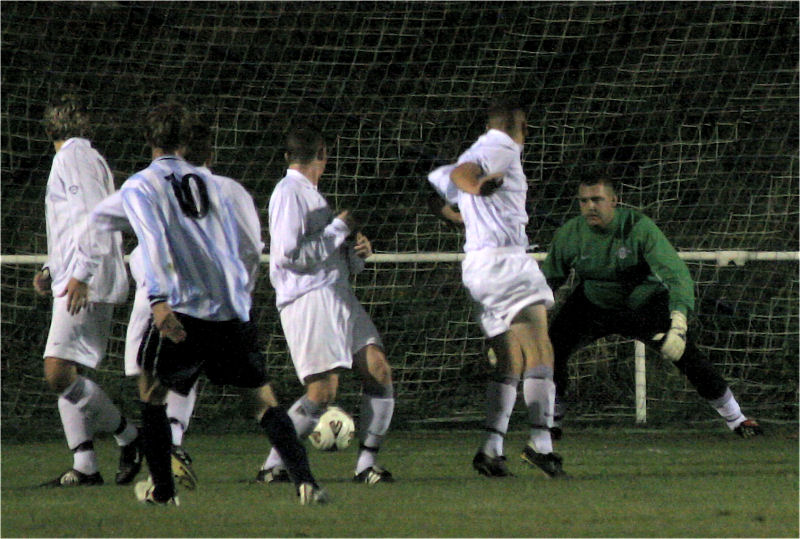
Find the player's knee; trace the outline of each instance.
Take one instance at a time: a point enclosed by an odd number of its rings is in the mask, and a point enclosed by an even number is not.
[[[77,378],[77,369],[73,363],[62,359],[51,357],[45,358],[44,371],[45,379],[50,389],[59,394],[64,392]]]

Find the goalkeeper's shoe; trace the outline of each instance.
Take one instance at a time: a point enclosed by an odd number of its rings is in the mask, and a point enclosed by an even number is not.
[[[326,491],[314,483],[308,482],[302,483],[297,487],[297,492],[301,505],[322,505],[330,502],[330,498]]]
[[[514,476],[508,469],[506,463],[506,457],[502,456],[490,457],[481,451],[478,451],[475,455],[472,462],[472,467],[480,474],[489,477],[499,477]]]
[[[55,479],[41,484],[40,487],[64,487],[87,486],[98,486],[104,484],[104,480],[99,472],[92,474],[85,474],[74,469],[70,469],[60,475]]]
[[[395,481],[391,473],[387,470],[377,465],[370,466],[372,467],[367,468],[361,472],[354,475],[353,481],[358,483],[373,484],[381,482],[386,483],[391,483]]]
[[[127,445],[121,447],[118,468],[115,477],[116,484],[121,485],[130,484],[142,468],[143,456],[141,445],[141,435]]]
[[[274,466],[274,467],[259,470],[255,480],[257,482],[270,484],[271,483],[288,483],[292,482],[287,469],[281,466]]]
[[[749,438],[758,436],[763,435],[763,430],[761,426],[755,420],[747,419],[733,429],[736,434],[743,438]]]
[[[554,452],[548,453],[539,453],[529,446],[526,446],[521,455],[521,459],[530,466],[538,468],[550,478],[566,478],[570,477],[564,471],[562,467],[562,457]]]
[[[157,500],[154,495],[154,490],[155,488],[151,476],[148,476],[147,480],[141,481],[136,484],[134,489],[136,497],[141,503],[152,505],[168,506],[170,505],[179,506],[180,504],[178,496],[174,495],[168,499],[163,501]]]
[[[192,467],[192,460],[188,453],[181,446],[172,446],[171,453],[171,467],[175,482],[188,490],[194,490],[197,486],[197,477]]]

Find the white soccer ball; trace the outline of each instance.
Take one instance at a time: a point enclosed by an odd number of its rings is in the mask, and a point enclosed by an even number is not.
[[[349,414],[339,407],[333,406],[329,406],[323,414],[314,430],[309,437],[311,443],[316,449],[324,451],[337,451],[346,449],[351,443],[355,436],[355,427],[353,419]]]

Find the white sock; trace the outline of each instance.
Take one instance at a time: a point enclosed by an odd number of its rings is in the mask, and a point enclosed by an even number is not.
[[[90,379],[85,378],[85,393],[86,399],[85,412],[91,423],[92,429],[94,433],[101,432],[107,432],[114,433],[121,425],[122,417],[117,407],[113,403],[103,389]],[[128,424],[125,430],[115,436],[119,445],[126,445],[135,439],[137,431],[134,425]]]
[[[88,449],[90,450],[82,450],[74,452],[73,457],[73,468],[78,471],[87,475],[91,475],[98,472],[98,468],[96,454],[94,450]]]
[[[500,381],[493,380],[487,384],[486,399],[487,410],[486,415],[486,420],[484,425],[487,435],[480,450],[490,457],[504,456],[504,437],[507,432],[510,417],[517,399],[519,378],[509,376]]]
[[[93,437],[93,431],[85,413],[85,406],[81,404],[86,402],[85,389],[85,383],[86,379],[79,375],[76,380],[67,388],[62,393],[58,399],[58,407],[68,447],[72,450],[76,448],[82,443],[91,441]]]
[[[361,448],[356,465],[356,475],[374,465],[377,451],[380,447],[384,437],[389,428],[393,414],[395,402],[392,389],[389,385],[383,394],[388,396],[377,396],[362,394],[361,403],[361,414],[360,421],[362,425],[361,432]]]
[[[197,383],[192,388],[187,396],[183,396],[173,391],[169,391],[166,398],[167,410],[167,415],[170,421],[170,425],[172,434],[172,444],[178,446],[182,445],[182,439],[185,432],[188,427],[196,401],[197,393]]]
[[[138,429],[131,423],[125,419],[120,420],[125,422],[124,427],[122,430],[114,433],[114,437],[117,443],[117,445],[121,447],[130,444],[138,435]]]
[[[531,428],[529,444],[534,450],[540,453],[549,453],[553,451],[552,441],[549,429],[553,426],[553,413],[555,402],[555,385],[552,379],[552,368],[544,366],[538,366],[526,371],[523,383],[523,394],[528,411]]]
[[[313,431],[317,424],[326,407],[321,406],[317,403],[309,399],[306,394],[295,402],[287,412],[293,423],[299,439],[304,440]],[[275,448],[273,447],[261,468],[264,470],[278,466],[283,466],[283,461]]]
[[[710,401],[709,402],[726,421],[727,426],[732,430],[739,426],[743,422],[747,419],[742,413],[739,405],[730,389],[726,389],[726,391],[721,398]]]

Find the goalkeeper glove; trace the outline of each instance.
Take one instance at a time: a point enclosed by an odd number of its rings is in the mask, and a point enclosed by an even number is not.
[[[670,329],[663,338],[661,349],[661,354],[663,358],[668,359],[674,362],[679,361],[684,352],[686,344],[687,320],[685,315],[679,311],[671,311],[671,325]],[[657,338],[664,334],[656,335]]]

